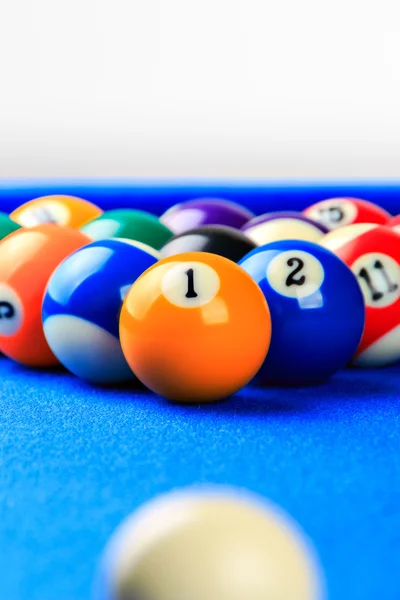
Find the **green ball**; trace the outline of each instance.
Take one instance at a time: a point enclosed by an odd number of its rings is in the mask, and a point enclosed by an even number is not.
[[[0,240],[1,240],[11,233],[21,228],[21,225],[12,220],[6,213],[0,212]]]
[[[173,236],[172,231],[160,222],[158,218],[152,214],[141,210],[125,209],[118,209],[105,212],[100,216],[86,224],[80,230],[95,241],[112,238],[124,238],[134,240],[148,245],[159,251]]]

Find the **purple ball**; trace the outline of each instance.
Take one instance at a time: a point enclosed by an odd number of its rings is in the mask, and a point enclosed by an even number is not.
[[[329,231],[325,226],[305,216],[299,212],[285,211],[268,213],[255,217],[242,226],[242,231],[259,246],[282,240],[302,240],[312,242],[317,242]]]
[[[176,234],[182,233],[204,225],[223,225],[232,227],[236,229],[241,229],[248,221],[254,217],[254,214],[246,208],[234,202],[222,199],[212,198],[199,198],[175,205],[169,209],[160,217],[160,221]]]

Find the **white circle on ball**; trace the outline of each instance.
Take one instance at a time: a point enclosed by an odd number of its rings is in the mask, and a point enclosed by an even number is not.
[[[70,212],[66,206],[60,202],[56,201],[45,201],[26,207],[18,216],[18,222],[25,227],[32,227],[48,223],[53,223],[62,225],[66,225],[68,222]]]
[[[199,262],[186,262],[184,263],[176,264],[169,269],[164,276],[161,283],[162,294],[173,305],[184,308],[196,308],[206,305],[216,297],[220,288],[220,280],[219,276],[215,270],[207,264]]]
[[[67,225],[70,213],[68,208],[60,202],[56,201],[45,201],[26,207],[18,216],[18,222],[25,227],[32,227],[48,223],[53,223],[63,225]]]
[[[294,239],[314,242],[318,242],[324,235],[324,233],[317,224],[311,223],[300,218],[285,217],[272,219],[255,225],[244,231],[246,235],[259,246],[278,241]]]
[[[393,304],[400,298],[400,265],[391,257],[382,253],[373,252],[361,256],[350,266],[357,278],[363,293],[366,305],[370,307],[379,308],[384,308]]]
[[[323,224],[331,230],[348,225],[354,222],[357,215],[357,207],[355,203],[347,199],[336,198],[323,201],[316,204],[306,211],[306,215],[316,221]]]
[[[266,274],[267,280],[272,288],[281,295],[292,298],[302,298],[310,296],[319,290],[324,280],[325,274],[322,264],[314,256],[309,253],[302,251],[291,250],[291,251],[282,252],[272,259],[267,268]]]
[[[20,299],[15,290],[5,283],[0,283],[0,336],[12,336],[18,332],[23,322],[23,307]]]

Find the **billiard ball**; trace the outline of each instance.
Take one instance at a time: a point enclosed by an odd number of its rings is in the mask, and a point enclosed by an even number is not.
[[[50,366],[58,364],[44,337],[41,315],[42,300],[46,284],[55,268],[69,254],[91,241],[78,230],[52,224],[46,224],[27,229],[21,228],[10,234],[0,242],[0,351],[16,361],[29,366]]]
[[[397,215],[390,220],[388,224],[389,227],[395,230],[396,233],[400,234],[400,215]]]
[[[57,224],[76,228],[80,227],[90,220],[102,214],[103,211],[97,206],[90,202],[81,198],[65,195],[50,195],[34,199],[20,206],[10,214],[10,218],[25,227],[31,227],[47,223]]]
[[[255,281],[260,287],[270,308],[272,327],[271,345],[267,356],[256,378],[257,383],[279,386],[297,386],[319,384],[348,364],[356,352],[362,336],[365,322],[365,308],[362,294],[356,279],[350,269],[333,253],[311,242],[286,240],[272,243],[256,249],[243,259],[239,264]]]
[[[383,366],[400,360],[400,236],[393,230],[388,227],[371,224],[355,224],[331,232],[321,240],[321,244],[326,248],[330,249],[348,265],[356,276],[363,293],[366,305],[366,322],[364,334],[353,364],[360,367]]]
[[[20,229],[21,225],[20,225],[11,219],[9,217],[7,214],[0,212],[0,240],[1,240],[11,233],[19,229]]]
[[[204,225],[224,225],[239,229],[247,222],[254,217],[254,214],[246,208],[237,203],[223,199],[213,198],[198,198],[174,205],[161,216],[160,220],[176,234],[182,233]]]
[[[191,252],[163,259],[144,273],[134,284],[124,300],[120,320],[120,341],[126,360],[137,377],[151,390],[172,401],[191,403],[209,402],[224,398],[240,390],[256,373],[262,364],[269,346],[271,327],[269,310],[261,290],[246,272],[233,262],[223,257],[207,253]]]
[[[99,217],[86,224],[82,229],[91,239],[96,241],[115,237],[135,240],[150,246],[158,250],[171,238],[173,234],[170,229],[160,222],[158,218],[154,215],[145,211],[130,209],[118,209],[108,211]]]
[[[218,225],[207,225],[176,235],[161,249],[160,254],[162,258],[164,258],[186,252],[206,252],[222,256],[236,262],[257,246],[256,244],[240,231],[231,227]]]
[[[390,218],[390,214],[382,208],[371,202],[357,198],[340,197],[323,200],[307,208],[303,213],[308,217],[323,224],[330,230],[332,230],[352,224],[363,223],[386,224]]]
[[[247,492],[218,486],[205,488],[197,487],[167,493],[150,501],[133,513],[120,525],[107,544],[95,576],[92,596],[93,600],[303,600],[322,600],[325,596],[325,583],[320,562],[312,545],[298,525],[278,507]]]
[[[322,238],[328,232],[325,227],[300,213],[288,211],[282,211],[278,212],[266,213],[251,220],[242,227],[242,231],[259,246],[267,244],[275,241],[293,239],[303,240],[315,242]]]
[[[124,297],[135,280],[148,268],[157,262],[158,254],[154,249],[130,240],[111,239],[92,243],[78,250],[64,260],[56,269],[49,281],[44,298],[42,311],[44,332],[48,345],[62,365],[79,377],[95,383],[107,384],[128,381],[135,378],[122,353],[119,338],[119,315]]]

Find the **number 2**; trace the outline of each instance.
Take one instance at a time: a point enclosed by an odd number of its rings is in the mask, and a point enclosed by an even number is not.
[[[304,275],[302,275],[296,279],[296,275],[301,272],[304,267],[304,262],[298,258],[294,257],[287,260],[287,265],[290,267],[295,266],[295,268],[291,271],[286,280],[286,286],[289,287],[293,285],[300,286],[304,284],[306,279]]]

